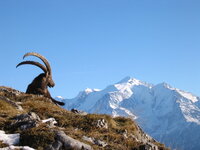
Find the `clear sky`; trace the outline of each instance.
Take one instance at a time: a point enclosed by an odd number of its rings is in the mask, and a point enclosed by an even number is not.
[[[0,0],[0,62],[1,66],[0,85],[8,86],[25,92],[27,86],[42,70],[36,67],[30,65],[22,66],[16,69],[15,66],[22,60],[22,56],[27,52],[37,52],[45,56],[50,62],[53,72],[53,76],[56,86],[50,90],[53,97],[60,95],[66,98],[71,98],[77,95],[79,91],[89,88],[97,88],[102,89],[109,85],[119,81],[126,76],[130,76],[140,80],[156,84],[163,82],[167,82],[174,87],[188,91],[200,96],[200,0]],[[30,57],[26,59],[39,60]]]

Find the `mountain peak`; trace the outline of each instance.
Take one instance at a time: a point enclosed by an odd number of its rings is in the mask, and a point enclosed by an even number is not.
[[[126,83],[137,85],[143,84],[143,82],[135,78],[130,78],[132,77],[128,76],[122,79],[122,80],[117,83],[117,84],[121,84]]]
[[[119,85],[120,84],[125,84],[129,86],[132,86],[137,85],[135,86],[139,85],[142,85],[150,87],[152,87],[152,85],[145,82],[139,80],[135,78],[130,78],[132,77],[128,76],[126,77],[117,83],[115,83]]]
[[[127,76],[118,82],[117,83],[117,84],[124,83],[128,82],[131,78],[130,76]]]
[[[173,90],[174,89],[176,89],[172,87],[172,86],[165,82],[163,82],[156,85],[158,87],[162,87]]]
[[[89,88],[87,88],[83,91],[88,94],[92,92],[93,92],[93,90]]]
[[[95,89],[87,88],[83,91],[87,94],[88,94],[92,92],[97,92],[102,90],[98,89]]]

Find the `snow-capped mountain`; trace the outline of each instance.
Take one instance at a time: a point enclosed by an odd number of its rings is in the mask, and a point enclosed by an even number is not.
[[[65,99],[64,102],[66,103],[65,108],[68,109],[76,108],[76,109],[85,111],[91,113],[95,113],[110,114],[114,116],[127,116],[133,118],[142,128],[146,132],[157,140],[164,143],[168,146],[174,149],[187,150],[196,150],[200,149],[200,101],[199,97],[193,95],[193,94],[174,88],[167,84],[163,83],[156,85],[149,84],[130,77],[126,77],[118,83],[111,85],[102,90],[96,89],[87,89],[79,93],[78,96],[72,99]]]

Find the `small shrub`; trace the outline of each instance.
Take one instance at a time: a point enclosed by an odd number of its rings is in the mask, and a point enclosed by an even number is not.
[[[21,133],[20,140],[20,145],[24,146],[28,145],[29,146],[37,149],[41,149],[42,146],[44,148],[51,144],[55,141],[54,136],[55,138],[55,133],[53,132],[49,129],[43,126],[40,126],[40,127],[29,129],[28,130]]]

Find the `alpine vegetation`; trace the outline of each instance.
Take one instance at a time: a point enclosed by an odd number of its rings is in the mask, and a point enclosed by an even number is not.
[[[0,86],[0,150],[12,150],[16,149],[23,150],[142,150],[146,149],[151,150],[170,150],[162,144],[158,142],[141,130],[141,129],[134,121],[129,118],[121,117],[116,117],[114,118],[108,115],[89,114],[74,110],[75,111],[69,111],[49,101],[49,99],[43,96],[37,96],[32,94],[28,94],[6,87]]]

